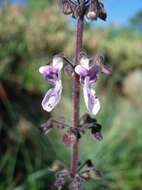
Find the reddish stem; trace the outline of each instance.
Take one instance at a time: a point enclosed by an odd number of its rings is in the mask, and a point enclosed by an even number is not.
[[[79,107],[80,101],[80,87],[79,76],[76,74],[74,74],[73,85],[73,127],[76,128],[79,126],[79,115],[80,105]],[[79,64],[80,54],[80,53],[82,49],[83,34],[84,18],[82,15],[78,20],[77,23],[76,41],[75,61],[75,65]],[[78,163],[78,151],[79,141],[78,138],[73,146],[72,151],[71,169],[71,173],[73,177],[76,175]]]

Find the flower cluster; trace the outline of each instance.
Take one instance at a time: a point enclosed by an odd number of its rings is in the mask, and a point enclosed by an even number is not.
[[[96,168],[91,160],[86,160],[82,165],[81,162],[78,166],[76,175],[73,177],[69,171],[68,167],[66,167],[64,163],[58,160],[55,160],[52,165],[49,169],[52,172],[56,172],[55,179],[55,181],[54,186],[58,188],[58,190],[60,190],[64,187],[66,180],[70,179],[68,180],[72,181],[70,183],[69,189],[72,190],[82,190],[84,182],[89,180],[92,179],[97,180],[102,178],[102,174]]]
[[[97,121],[96,119],[92,117],[88,114],[85,114],[81,117],[79,127],[77,128],[73,128],[73,126],[71,126],[65,123],[65,121],[63,117],[57,119],[53,118],[51,118],[45,123],[41,125],[41,127],[43,130],[45,134],[45,135],[49,133],[52,129],[56,127],[58,129],[63,131],[62,135],[62,139],[63,143],[67,146],[71,146],[74,145],[77,139],[79,140],[85,133],[88,129],[90,131],[92,135],[97,141],[101,141],[103,138],[101,131],[102,127]]]
[[[76,175],[73,179],[69,187],[69,190],[82,190],[84,182],[84,179],[77,174]]]
[[[80,53],[80,64],[78,65],[74,68],[74,72],[78,74],[80,77],[80,82],[82,86],[83,90],[84,98],[86,106],[89,112],[95,115],[97,114],[100,109],[100,103],[95,91],[93,88],[94,84],[95,85],[99,75],[101,72],[106,74],[110,74],[111,72],[111,68],[103,64],[104,59],[102,55],[98,54],[94,57],[90,58],[84,53]],[[55,56],[54,56],[51,64],[50,65],[40,66],[39,71],[43,76],[50,84],[54,86],[55,87],[49,90],[48,90],[42,102],[42,106],[45,111],[49,112],[53,110],[56,105],[60,102],[62,90],[63,89],[61,77],[61,71],[63,67],[64,61],[63,57],[58,55],[57,55]]]
[[[106,10],[105,12],[104,6],[102,2],[98,0],[82,0],[84,1],[76,0],[62,0],[62,6],[63,12],[64,14],[69,15],[71,14],[73,18],[77,18],[82,15],[85,15],[86,18],[92,21],[93,20],[97,20],[99,18],[105,21],[107,17]]]

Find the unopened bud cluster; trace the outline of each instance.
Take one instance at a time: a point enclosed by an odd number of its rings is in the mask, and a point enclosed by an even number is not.
[[[62,8],[63,6],[62,10],[64,14],[68,15],[72,15],[73,18],[77,18],[82,15],[87,16],[85,17],[92,21],[93,20],[97,20],[99,18],[105,21],[107,17],[107,14],[104,7],[104,4],[98,0],[86,0],[82,1],[72,0],[62,0]]]

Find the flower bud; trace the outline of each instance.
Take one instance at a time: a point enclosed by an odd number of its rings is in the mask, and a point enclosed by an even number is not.
[[[76,137],[73,133],[69,132],[68,132],[64,134],[63,139],[64,144],[67,146],[73,145],[76,141]]]
[[[42,124],[41,127],[43,130],[45,134],[45,135],[49,133],[53,127],[52,120],[50,118],[46,123]]]
[[[82,178],[77,174],[72,181],[69,187],[70,190],[82,190],[84,181],[83,178]]]
[[[98,0],[91,0],[88,12],[87,14],[87,18],[90,20],[97,20],[99,12],[98,14],[98,12],[99,8],[98,10],[99,6]]]
[[[58,188],[58,190],[61,190],[65,183],[65,181],[64,177],[59,175],[56,179],[54,185],[54,186]]]
[[[69,4],[68,0],[63,0],[62,3],[63,9],[63,13],[66,15],[68,15],[72,13],[71,7],[70,6],[70,2]]]

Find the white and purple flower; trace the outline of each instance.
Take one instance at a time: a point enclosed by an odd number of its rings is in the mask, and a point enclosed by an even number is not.
[[[106,74],[110,74],[111,72],[110,68],[108,66],[108,68],[104,65],[102,63],[103,59],[102,55],[97,55],[91,59],[90,59],[84,54],[82,54],[80,58],[80,65],[78,65],[75,67],[75,71],[80,77],[80,83],[81,83],[83,87],[83,91],[85,103],[87,108],[89,112],[95,115],[99,112],[100,108],[100,103],[95,91],[93,88],[93,86],[96,82],[98,78],[99,73],[102,72]]]
[[[61,71],[63,67],[63,61],[62,57],[58,56],[54,56],[52,61],[51,65],[40,66],[39,71],[48,82],[54,86],[53,88],[48,90],[43,99],[42,104],[43,109],[48,112],[52,111],[54,108],[59,102],[61,98],[62,89],[61,72]]]

